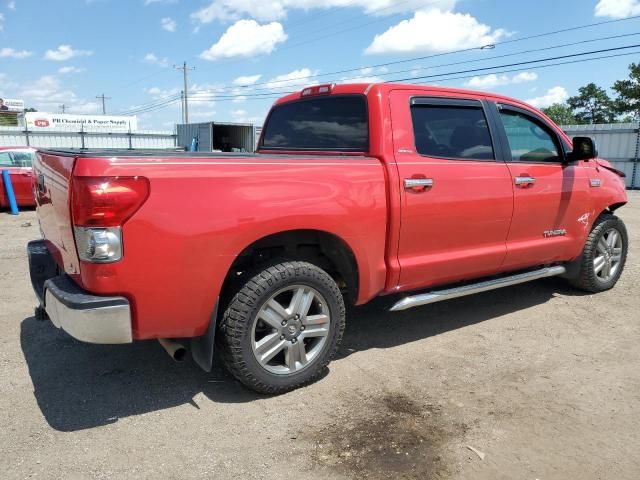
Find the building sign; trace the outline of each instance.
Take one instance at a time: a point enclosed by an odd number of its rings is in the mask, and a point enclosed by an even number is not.
[[[0,98],[0,112],[21,112],[25,109],[23,100],[16,99]]]
[[[69,131],[70,130],[87,130],[91,131],[100,130],[116,132],[137,131],[137,116],[131,116],[91,115],[61,114],[57,114],[42,112],[27,112],[25,115],[25,121],[26,125],[29,129],[36,130],[48,129]]]

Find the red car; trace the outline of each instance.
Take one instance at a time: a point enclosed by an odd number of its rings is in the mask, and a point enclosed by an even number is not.
[[[599,292],[613,287],[623,271],[628,245],[626,228],[613,212],[627,202],[622,174],[598,156],[593,140],[581,136],[571,140],[541,112],[516,99],[465,90],[394,84],[312,86],[276,101],[266,120],[257,154],[41,151],[35,162],[37,212],[45,239],[28,244],[32,283],[41,303],[36,312],[83,342],[123,343],[156,338],[175,357],[184,356],[183,339],[190,339],[193,357],[206,371],[211,369],[214,345],[220,346],[227,368],[243,383],[256,391],[278,393],[316,380],[338,349],[345,326],[345,304],[363,304],[380,295],[396,294],[394,311],[560,274],[583,291]]]
[[[0,147],[0,170],[8,170],[14,192],[18,206],[26,206],[31,207],[35,206],[35,201],[33,191],[33,185],[34,179],[32,165],[36,150],[35,148],[27,147]],[[9,200],[3,182],[0,178],[0,208],[9,208]]]

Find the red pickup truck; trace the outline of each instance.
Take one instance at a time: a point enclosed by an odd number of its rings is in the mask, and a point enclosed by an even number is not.
[[[30,207],[34,206],[32,161],[35,156],[36,148],[24,147],[0,147],[0,170],[7,170],[9,174],[17,205]],[[0,209],[8,208],[11,204],[3,182],[0,177]]]
[[[219,345],[228,370],[247,386],[259,392],[280,393],[316,379],[337,351],[345,326],[345,304],[364,304],[378,295],[399,294],[391,310],[399,310],[560,274],[579,288],[595,293],[614,287],[625,265],[628,239],[624,224],[612,213],[627,202],[622,174],[598,156],[593,140],[583,137],[569,138],[542,113],[520,101],[491,94],[436,87],[390,84],[317,85],[279,99],[268,114],[257,154],[218,154],[118,151],[40,151],[34,164],[37,211],[44,238],[28,245],[32,283],[41,304],[35,311],[80,340],[96,343],[122,343],[157,338],[174,357],[185,356],[184,339],[190,339],[193,359],[206,370],[211,370],[214,345]]]

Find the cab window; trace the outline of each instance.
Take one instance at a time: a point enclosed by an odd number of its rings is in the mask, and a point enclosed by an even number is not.
[[[557,162],[561,161],[560,150],[556,137],[547,126],[527,115],[513,110],[501,109],[500,115],[506,134],[509,144],[512,160],[520,162]]]
[[[411,113],[414,132],[416,152],[424,156],[476,160],[489,160],[494,159],[494,155],[489,128],[482,108],[478,101],[478,106],[465,106],[429,104],[412,104]]]
[[[34,156],[32,152],[24,151],[17,151],[15,152],[11,152],[13,159],[14,165],[20,167],[32,167],[33,160],[33,156]]]
[[[0,166],[5,167],[13,167],[14,165],[12,161],[11,157],[8,152],[0,152]]]

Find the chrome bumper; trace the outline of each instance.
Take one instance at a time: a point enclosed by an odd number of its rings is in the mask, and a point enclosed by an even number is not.
[[[129,302],[125,297],[117,296],[112,297],[96,296],[81,289],[66,275],[58,275],[54,261],[43,240],[29,242],[28,249],[31,280],[34,290],[51,321],[56,327],[61,328],[73,337],[84,342],[104,344],[132,343],[131,311]]]

